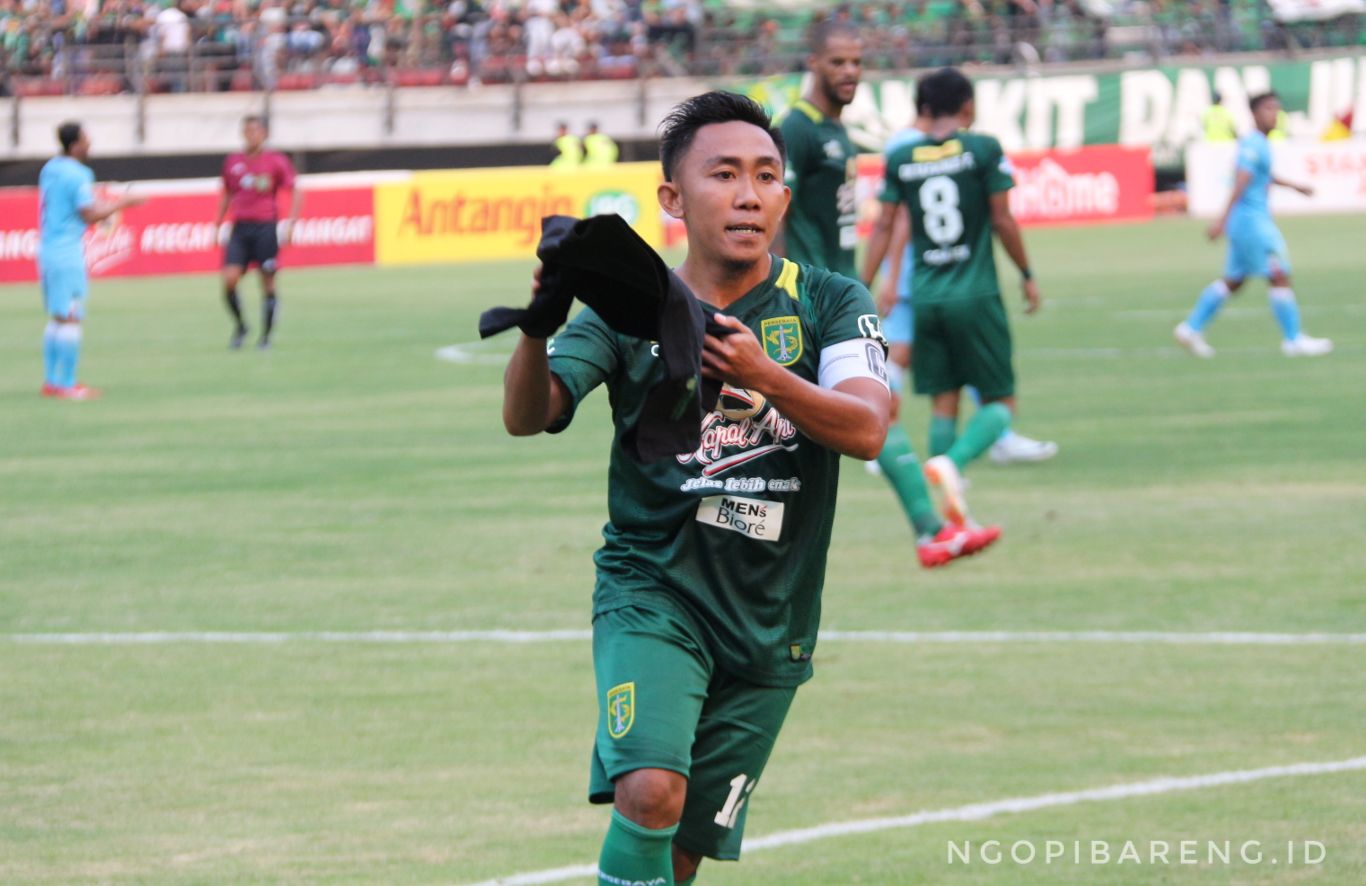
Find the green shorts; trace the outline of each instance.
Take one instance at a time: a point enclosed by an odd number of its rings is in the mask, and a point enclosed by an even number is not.
[[[933,396],[973,385],[985,402],[1012,396],[1014,392],[1011,337],[1004,305],[998,295],[917,303],[914,310],[914,343],[912,355],[912,368],[916,393]]]
[[[688,778],[686,801],[674,843],[686,850],[716,859],[738,860],[746,818],[747,802],[759,780],[796,691],[795,687],[775,688],[750,684],[717,670],[698,630],[683,611],[632,606],[599,614],[593,621],[593,653],[600,715],[591,766],[589,801],[602,804],[613,802],[615,778],[644,767],[675,771]]]

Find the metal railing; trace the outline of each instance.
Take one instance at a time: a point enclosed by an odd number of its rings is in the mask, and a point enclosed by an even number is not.
[[[712,20],[702,26],[658,26],[640,31],[633,43],[625,33],[613,33],[575,57],[527,55],[526,45],[454,27],[439,16],[421,16],[398,27],[396,19],[363,23],[367,39],[344,42],[305,19],[258,28],[259,22],[236,22],[230,34],[221,25],[195,23],[195,37],[184,52],[158,52],[156,36],[129,32],[118,42],[78,42],[67,28],[32,27],[26,55],[0,49],[0,94],[13,96],[146,94],[188,92],[304,90],[334,86],[408,87],[693,75],[714,78],[757,76],[801,70],[807,54],[802,29],[738,26]],[[908,20],[865,30],[865,66],[873,70],[905,70],[966,63],[1030,66],[1041,63],[1113,59],[1158,59],[1179,54],[1246,51],[1280,51],[1366,44],[1366,16],[1345,16],[1332,21],[1283,26],[1255,7],[1191,6],[1196,12],[1164,19],[1127,22],[1059,12],[1048,18],[1025,16]]]

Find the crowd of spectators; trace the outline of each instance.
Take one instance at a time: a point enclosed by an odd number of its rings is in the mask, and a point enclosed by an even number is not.
[[[24,93],[289,89],[360,82],[423,85],[671,75],[762,75],[800,69],[807,32],[815,17],[831,14],[862,27],[870,67],[900,69],[955,63],[1010,63],[1105,58],[1136,51],[1150,56],[1281,47],[1295,39],[1270,19],[1265,0],[901,0],[837,5],[821,3],[731,4],[717,0],[165,0],[0,0],[0,90]],[[1358,21],[1321,32],[1352,45],[1366,39]]]

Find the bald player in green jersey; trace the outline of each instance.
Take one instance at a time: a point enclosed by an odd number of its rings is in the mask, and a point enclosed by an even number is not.
[[[1015,383],[1010,332],[997,277],[993,248],[993,233],[1021,273],[1027,314],[1041,304],[1018,225],[1010,211],[1007,192],[1013,185],[1013,172],[997,139],[965,130],[974,117],[973,84],[958,69],[944,68],[920,80],[917,103],[932,119],[925,140],[897,148],[888,157],[882,195],[883,211],[874,230],[864,264],[864,280],[871,281],[885,255],[900,205],[907,206],[911,220],[915,309],[912,367],[916,392],[931,397],[930,457],[925,464],[925,476],[943,494],[945,515],[956,522],[968,522],[960,478],[962,468],[985,452],[1010,425],[1014,409]],[[960,391],[967,385],[977,389],[982,403],[959,437],[958,433]]]
[[[840,118],[843,108],[852,102],[862,74],[862,44],[856,28],[848,24],[825,21],[813,29],[809,59],[810,85],[804,95],[778,119],[786,150],[785,180],[792,193],[792,202],[786,218],[783,247],[787,257],[797,262],[823,267],[853,278],[856,274],[857,218],[855,193],[857,152]]]
[[[690,884],[703,857],[738,859],[747,808],[798,686],[811,677],[841,454],[872,459],[883,444],[890,409],[882,342],[871,297],[858,281],[772,255],[770,249],[791,196],[783,181],[783,141],[760,106],[742,96],[714,91],[683,102],[662,123],[660,205],[687,227],[689,254],[675,272],[731,334],[704,340],[703,373],[728,385],[732,396],[703,419],[700,446],[658,462],[640,465],[627,456],[620,439],[640,416],[648,392],[665,374],[650,342],[617,334],[586,308],[551,342],[522,335],[505,375],[504,424],[514,436],[562,431],[582,400],[599,385],[608,387],[616,433],[611,450],[605,542],[596,555],[597,579],[593,599],[593,650],[599,712],[591,765],[589,800],[615,805],[599,858],[599,883]]]

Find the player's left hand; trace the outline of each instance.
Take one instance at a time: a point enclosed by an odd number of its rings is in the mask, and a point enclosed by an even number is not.
[[[1038,285],[1036,281],[1031,279],[1022,282],[1022,289],[1026,304],[1025,303],[1024,313],[1029,314],[1035,313],[1041,306],[1041,297]]]
[[[280,241],[279,246],[286,247],[290,245],[292,241],[293,227],[293,222],[287,221],[281,226]]]
[[[755,334],[741,320],[718,312],[713,317],[718,324],[734,330],[731,334],[721,337],[709,335],[704,338],[702,357],[702,371],[704,376],[733,385],[763,392],[766,388],[765,381],[777,366],[767,355]]]

